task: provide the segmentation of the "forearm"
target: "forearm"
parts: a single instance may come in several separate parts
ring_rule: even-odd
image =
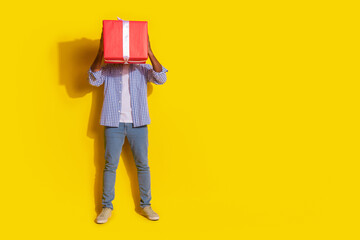
[[[99,71],[102,69],[101,65],[103,60],[103,56],[104,54],[102,50],[99,50],[97,55],[94,61],[89,70],[89,83],[94,86],[98,87],[102,85],[103,84],[105,80],[105,76],[103,71]]]
[[[162,70],[162,66],[156,58],[152,52],[149,52],[149,57],[154,70],[154,71],[159,72],[163,71]]]
[[[99,50],[97,55],[94,61],[91,66],[91,70],[94,72],[98,71],[102,68],[101,67],[103,60],[104,55],[104,51],[100,50]]]

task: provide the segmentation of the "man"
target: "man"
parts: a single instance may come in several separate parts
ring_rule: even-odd
[[[98,53],[93,63],[88,71],[89,77],[89,83],[94,86],[98,87],[104,84],[104,98],[101,115],[100,124],[104,126],[105,146],[105,167],[103,173],[103,180],[102,211],[96,219],[96,223],[105,223],[111,215],[113,208],[112,202],[114,198],[116,171],[125,137],[127,137],[131,147],[137,169],[137,173],[140,193],[140,206],[142,210],[142,214],[150,220],[158,220],[159,216],[151,207],[150,171],[148,164],[148,129],[147,125],[150,124],[150,120],[147,99],[147,83],[151,82],[158,85],[164,84],[167,79],[166,73],[168,70],[161,65],[152,52],[150,45],[150,41],[148,41],[148,54],[152,65],[146,64],[107,64],[101,66],[104,57],[103,40],[103,34],[102,32]]]

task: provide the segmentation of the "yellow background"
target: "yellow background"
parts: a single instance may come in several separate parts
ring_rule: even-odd
[[[353,1],[139,1],[9,1],[2,4],[1,15],[1,179],[1,230],[7,239],[77,239],[81,237],[90,239],[358,239],[359,217],[359,6]],[[118,169],[113,217],[106,225],[94,224],[100,205],[104,147],[103,128],[99,123],[103,91],[88,84],[87,71],[96,56],[103,19],[116,20],[117,15],[124,20],[148,20],[151,46],[156,57],[169,71],[165,85],[148,84],[148,97],[151,122],[149,126],[149,159],[154,210],[160,214],[160,220],[154,223],[135,213],[135,205],[139,200],[135,168],[129,144],[125,142]]]

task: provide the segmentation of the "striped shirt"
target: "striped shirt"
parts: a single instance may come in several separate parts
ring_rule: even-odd
[[[122,85],[122,72],[123,64],[105,64],[99,71],[93,72],[90,67],[88,71],[88,80],[91,85],[98,87],[104,84],[104,97],[100,120],[100,125],[114,127],[118,127],[119,125],[121,109]],[[168,70],[162,66],[162,72],[155,72],[150,64],[130,64],[129,69],[129,83],[133,123],[133,127],[137,127],[150,124],[150,119],[147,98],[147,83],[151,82],[157,85],[160,85],[165,83],[167,79],[166,73]]]

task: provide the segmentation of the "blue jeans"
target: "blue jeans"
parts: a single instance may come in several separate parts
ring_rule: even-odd
[[[147,125],[133,128],[132,123],[119,122],[119,127],[111,127],[105,126],[104,130],[105,142],[105,166],[103,174],[103,191],[102,202],[103,208],[107,207],[113,209],[112,201],[114,200],[115,194],[115,187],[116,171],[126,135],[127,136],[134,158],[137,172],[140,194],[140,207],[142,208],[150,204],[151,199],[150,180],[150,170],[148,164],[148,129]]]

